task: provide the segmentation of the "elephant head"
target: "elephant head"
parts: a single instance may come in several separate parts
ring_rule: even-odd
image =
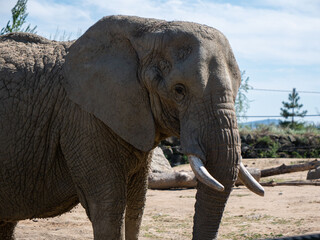
[[[113,16],[101,19],[71,46],[65,65],[66,88],[69,98],[102,121],[127,142],[142,151],[149,151],[157,145],[160,140],[172,135],[180,137],[183,150],[189,157],[190,164],[199,181],[196,199],[193,235],[194,239],[215,239],[219,226],[225,205],[240,169],[240,177],[248,188],[262,196],[264,190],[248,173],[241,163],[240,141],[234,105],[241,78],[239,69],[227,39],[216,29],[194,23],[180,22],[169,22],[152,19],[144,19],[136,17]]]

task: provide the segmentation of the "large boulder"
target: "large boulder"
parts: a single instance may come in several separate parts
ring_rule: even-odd
[[[307,175],[307,180],[311,180],[320,179],[320,167],[316,167],[318,168],[310,170],[309,171]]]
[[[150,170],[151,172],[155,173],[168,172],[172,172],[173,170],[169,162],[164,155],[164,154],[161,148],[159,147],[157,147],[153,150],[151,163]]]

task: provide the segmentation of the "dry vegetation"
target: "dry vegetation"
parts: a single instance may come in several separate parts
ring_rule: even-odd
[[[289,236],[303,234],[320,232],[320,187],[316,186],[288,186],[266,187],[266,196],[262,198],[248,191],[245,187],[242,186],[234,189],[227,205],[220,229],[219,238],[223,240],[230,239],[235,240],[273,238],[279,236]],[[162,191],[150,190],[148,191],[146,208],[141,230],[140,239],[144,240],[151,239],[191,239],[193,211],[195,191],[194,189],[188,189],[184,190],[170,190]],[[23,221],[18,224],[16,235],[18,240],[45,239],[75,239],[79,240],[86,239],[93,239],[91,226],[82,208],[79,206],[70,213],[65,214],[57,218],[46,220],[40,219],[35,222],[31,221]],[[246,161],[247,166],[262,168],[277,166],[283,163],[290,164],[295,164],[306,160],[298,159],[251,159]],[[307,172],[298,172],[273,177],[274,181],[305,180]],[[269,178],[263,181],[267,181],[272,180]]]

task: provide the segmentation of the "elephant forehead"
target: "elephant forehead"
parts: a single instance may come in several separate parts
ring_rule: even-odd
[[[216,43],[216,44],[220,44],[226,41],[225,36],[218,30],[212,27],[196,23],[183,21],[171,21],[169,22],[162,20],[144,18],[130,17],[126,17],[130,20],[128,21],[137,23],[137,26],[133,30],[132,35],[136,38],[150,38],[151,42],[156,39],[161,39],[161,44],[168,46],[177,44],[183,44],[198,43],[200,44],[206,40],[212,41]]]
[[[218,45],[213,42],[209,41],[204,41],[200,44],[194,45],[190,45],[192,48],[192,50],[186,49],[188,56],[182,61],[177,60],[173,65],[172,72],[170,76],[178,82],[182,82],[187,84],[191,86],[197,93],[197,95],[202,95],[205,89],[209,88],[212,90],[219,88],[227,89],[226,88],[231,89],[230,82],[231,77],[229,71],[230,64],[228,64],[228,51],[222,48]],[[195,85],[196,82],[196,87],[191,85]]]
[[[199,37],[209,39],[213,39],[217,37],[224,37],[222,33],[215,28],[200,24],[192,22],[182,21],[167,21],[155,19],[141,18],[133,17],[135,18],[127,17],[130,20],[136,22],[140,26],[135,29],[135,37],[140,37],[146,34],[154,33],[157,34],[172,34],[176,33],[180,34],[183,33],[188,34],[191,36]]]

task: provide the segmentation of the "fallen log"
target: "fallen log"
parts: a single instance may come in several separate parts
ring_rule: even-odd
[[[149,174],[148,182],[148,188],[153,189],[161,189],[182,188],[192,188],[196,187],[197,183],[196,177],[192,171],[181,171],[179,172],[175,171],[172,171],[168,172],[154,172]],[[247,168],[247,169],[254,178],[259,182],[260,178],[260,170],[255,168]],[[243,185],[241,181],[237,179],[235,184],[236,186]]]
[[[259,183],[263,186],[294,186],[311,185],[316,186],[320,186],[320,181],[314,180],[300,180],[298,181],[292,181],[278,182],[272,181],[263,183]]]
[[[301,171],[304,171],[317,168],[319,165],[320,167],[320,161],[316,160],[307,163],[292,165],[288,166],[284,164],[278,167],[266,169],[261,170],[261,177],[266,177],[276,175],[289,173]]]
[[[197,181],[192,171],[179,171],[181,172],[173,171],[166,172],[156,172],[150,173],[149,178],[149,183],[148,187],[151,189],[161,189],[184,188],[193,188],[197,186]],[[265,177],[282,174],[290,173],[300,171],[304,171],[317,168],[320,164],[320,161],[316,160],[310,162],[302,164],[292,165],[288,166],[284,164],[278,167],[261,170],[254,168],[247,168],[251,175],[259,182],[260,177]],[[261,183],[262,186],[266,186],[295,185],[320,185],[320,182],[304,181],[293,181],[291,182],[287,182],[277,183],[275,182]],[[238,178],[235,184],[236,186],[243,185]]]
[[[148,181],[149,181],[148,186],[148,188],[153,189],[162,189],[181,188],[192,188],[196,187],[197,183],[197,181],[192,171],[182,171],[178,172],[174,171],[169,171],[171,172],[157,172],[149,174]]]
[[[152,189],[165,190],[163,189],[186,188],[192,188],[196,187],[197,183],[196,179],[192,172],[167,172],[165,173],[154,173],[149,176],[149,188]],[[300,180],[298,181],[293,181],[277,182],[273,181],[265,182],[259,182],[263,186],[268,186],[272,187],[277,186],[302,186],[306,185],[313,186],[320,186],[320,180]],[[241,182],[237,182],[236,186],[243,185]]]

